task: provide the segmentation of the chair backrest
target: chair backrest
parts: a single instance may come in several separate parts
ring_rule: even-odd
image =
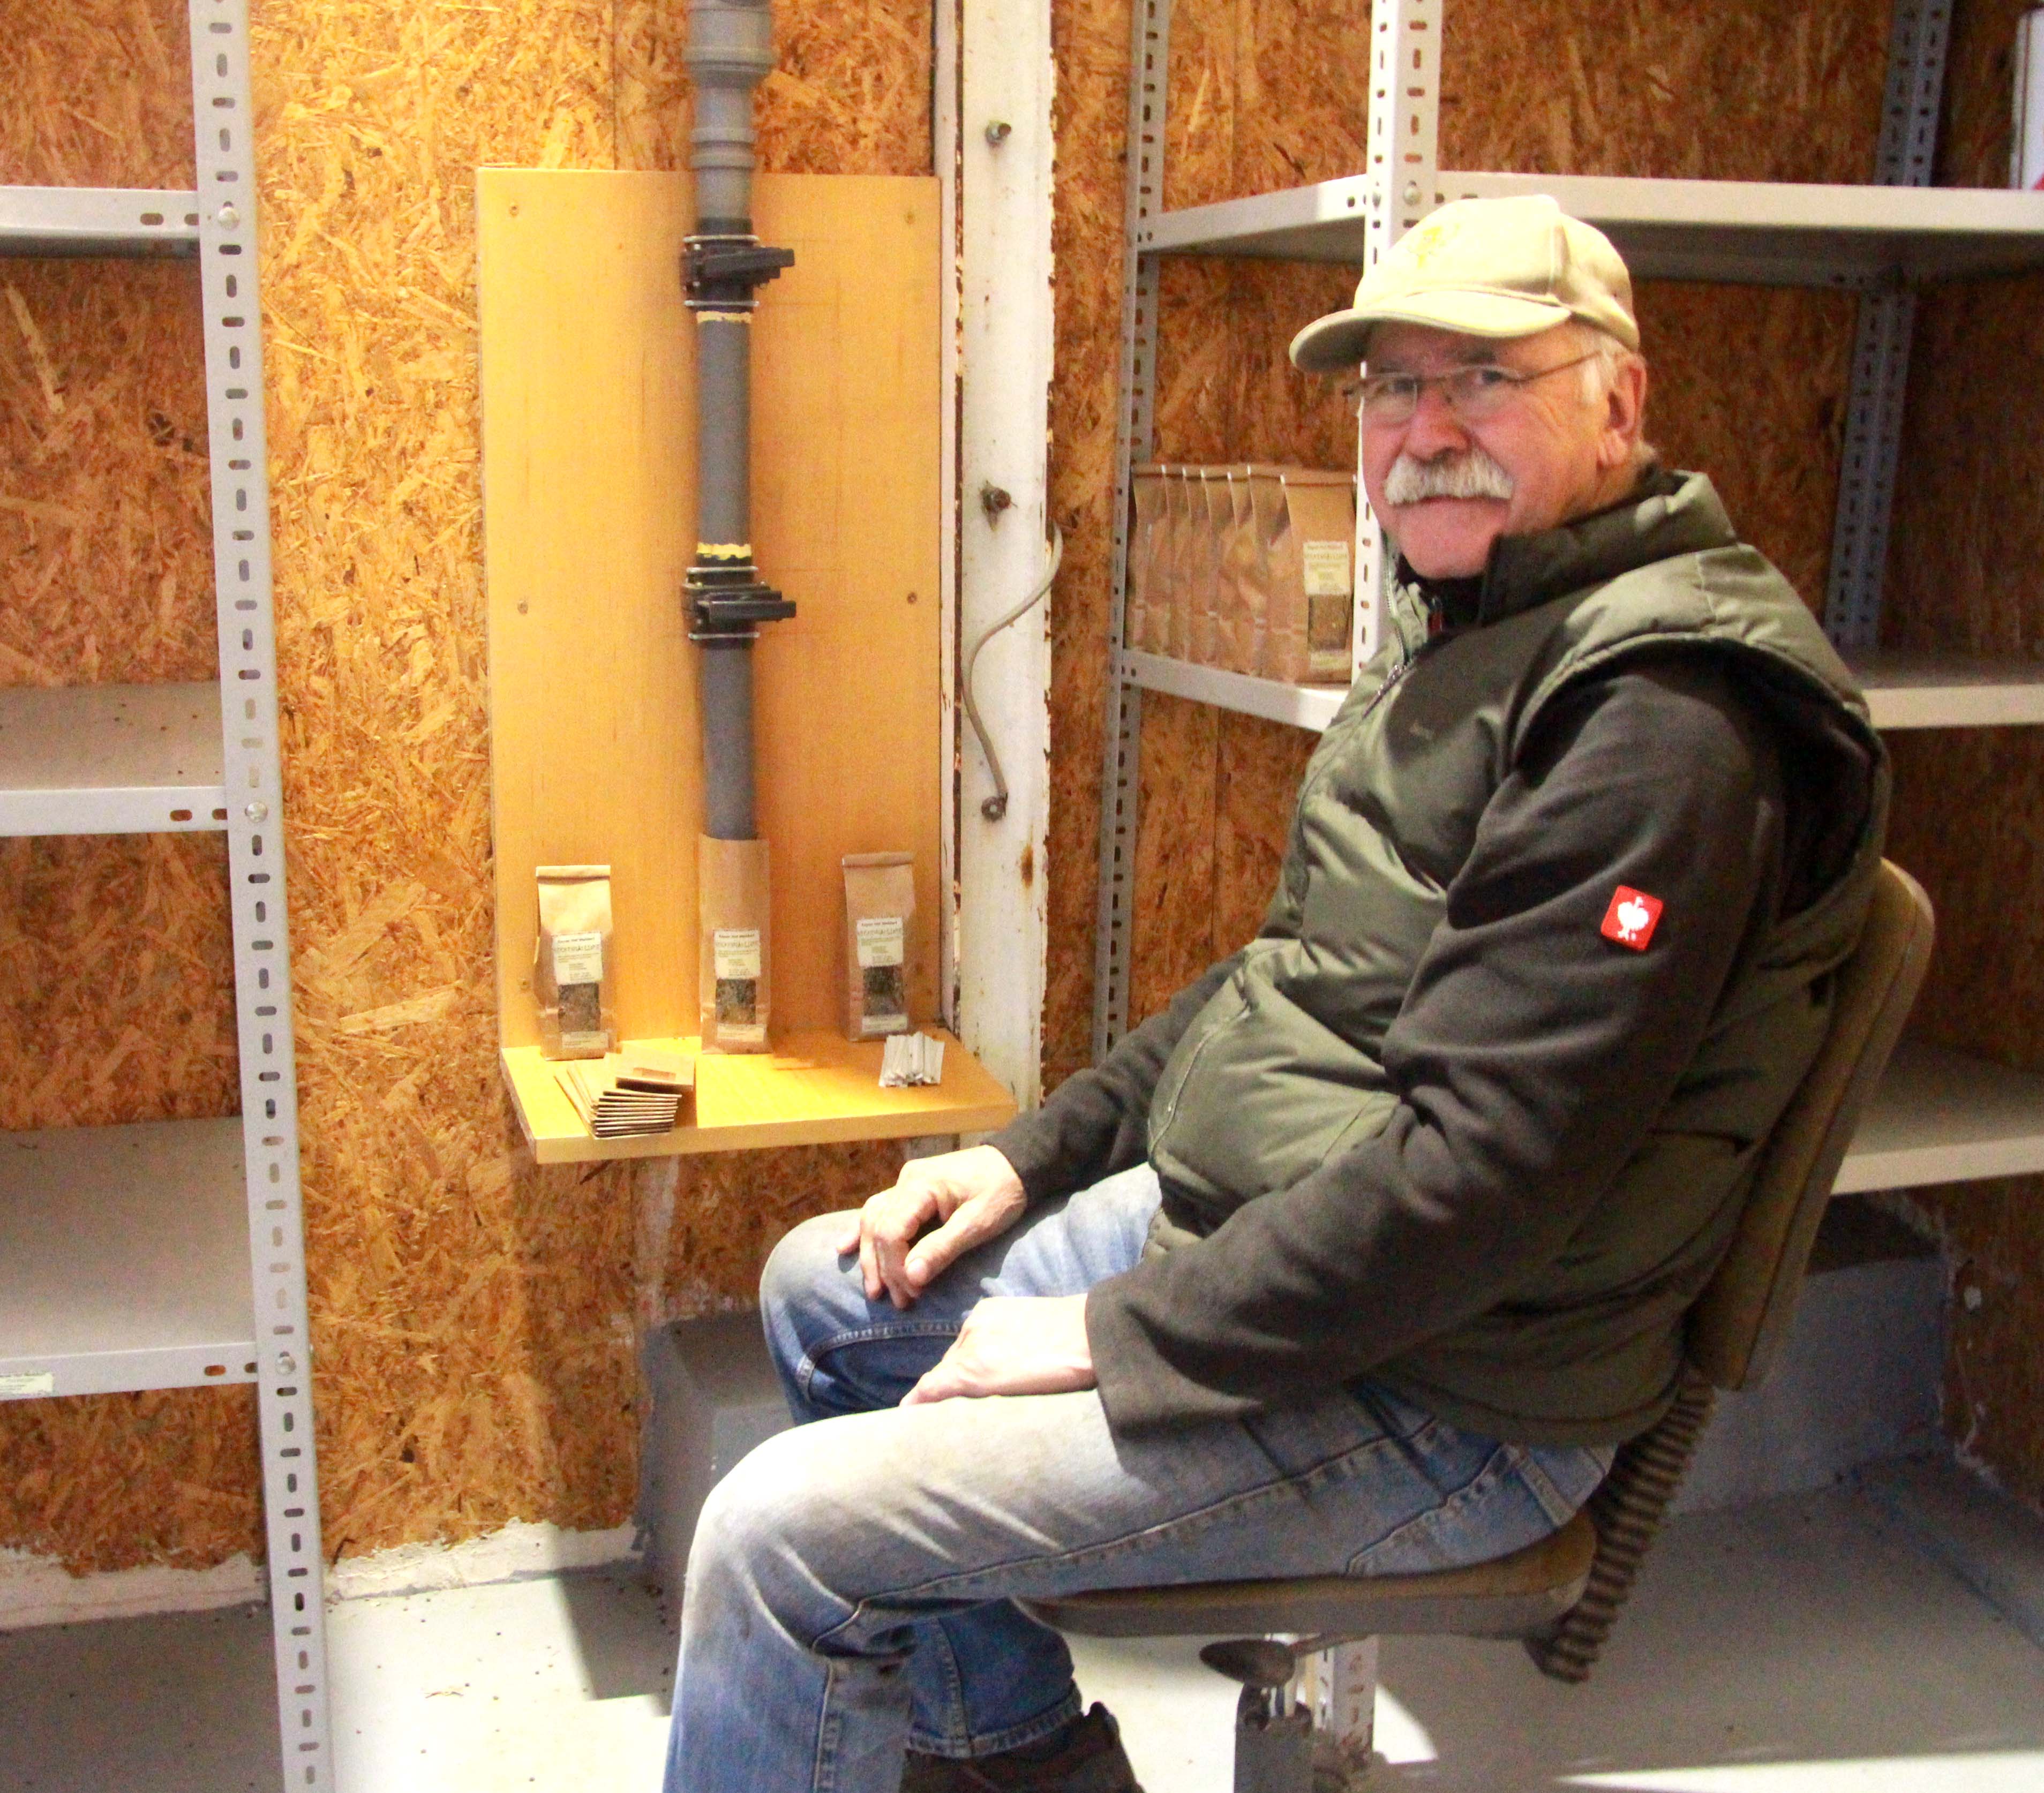
[[[1762,1380],[1784,1342],[1823,1212],[1859,1118],[1900,1035],[1927,966],[1934,931],[1931,906],[1920,886],[1907,873],[1883,860],[1864,930],[1854,952],[1835,974],[1833,1012],[1825,1042],[1762,1150],[1751,1193],[1730,1248],[1690,1315],[1687,1352],[1698,1369],[1721,1389],[1743,1388]]]

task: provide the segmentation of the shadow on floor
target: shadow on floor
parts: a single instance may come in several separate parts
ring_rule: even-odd
[[[1842,1489],[1677,1520],[1663,1535],[1590,1683],[1570,1687],[1540,1676],[1516,1644],[1410,1638],[1385,1642],[1377,1742],[1388,1759],[1370,1783],[1386,1793],[1536,1793],[1568,1788],[1637,1789],[1642,1793],[2037,1793],[2044,1787],[2044,1653],[1938,1563],[1921,1553],[1863,1496]],[[1231,1695],[1198,1664],[1189,1644],[1087,1646],[1081,1654],[1082,1685],[1121,1715],[1134,1764],[1150,1793],[1228,1793]]]
[[[594,1699],[602,1700],[643,1695],[655,1701],[663,1715],[670,1712],[677,1645],[676,1634],[661,1617],[657,1597],[646,1583],[627,1569],[584,1572],[561,1577],[557,1587],[567,1614],[571,1640]]]

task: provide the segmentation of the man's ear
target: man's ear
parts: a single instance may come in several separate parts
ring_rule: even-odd
[[[1600,467],[1609,470],[1625,465],[1631,459],[1642,431],[1648,384],[1647,367],[1641,356],[1635,353],[1622,357],[1616,368],[1605,397],[1606,412],[1596,455]]]

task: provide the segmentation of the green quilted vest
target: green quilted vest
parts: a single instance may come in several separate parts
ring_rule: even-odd
[[[1735,966],[1698,1055],[1637,1152],[1565,1254],[1496,1308],[1371,1373],[1457,1425],[1523,1442],[1616,1441],[1650,1426],[1672,1397],[1680,1366],[1681,1318],[1723,1253],[1764,1135],[1814,1055],[1828,1019],[1828,973],[1855,943],[1884,836],[1886,762],[1854,681],[1793,590],[1760,553],[1738,540],[1707,478],[1666,474],[1636,502],[1544,535],[1504,542],[1492,561],[1480,624],[1431,644],[1417,595],[1394,590],[1387,645],[1363,671],[1308,766],[1278,892],[1238,970],[1197,1016],[1163,1070],[1149,1116],[1151,1158],[1166,1189],[1152,1248],[1210,1231],[1239,1204],[1289,1185],[1386,1125],[1399,1100],[1381,1065],[1381,1040],[1400,1008],[1485,809],[1548,701],[1570,683],[1639,654],[1685,644],[1737,657],[1745,689],[1792,725],[1798,708],[1829,706],[1869,748],[1877,768],[1873,813],[1847,870]]]

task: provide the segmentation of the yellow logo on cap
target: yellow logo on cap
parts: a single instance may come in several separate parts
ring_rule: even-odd
[[[1450,246],[1454,239],[1460,233],[1462,220],[1437,213],[1409,232],[1403,241],[1416,271],[1424,271],[1428,264]]]

